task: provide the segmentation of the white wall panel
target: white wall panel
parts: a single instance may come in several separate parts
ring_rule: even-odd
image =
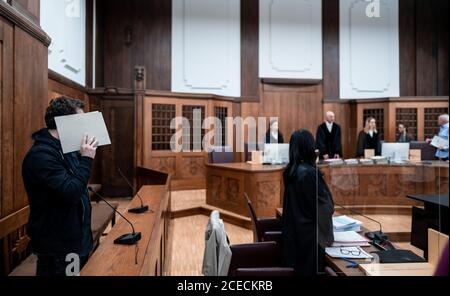
[[[321,0],[260,0],[260,26],[259,69],[259,76],[263,78],[308,79],[322,79],[322,17]]]
[[[52,42],[49,48],[48,64],[50,69],[84,86],[86,74],[85,64],[86,28],[86,5],[85,0],[41,0],[40,5],[40,21],[42,29],[51,37]]]
[[[340,97],[344,99],[353,99],[395,97],[399,97],[399,41],[398,18],[398,0],[379,0],[379,17],[369,17],[366,11],[370,2],[363,0],[340,0]]]
[[[207,93],[228,96],[240,97],[240,59],[240,0],[173,0],[172,37],[172,91],[190,93]]]

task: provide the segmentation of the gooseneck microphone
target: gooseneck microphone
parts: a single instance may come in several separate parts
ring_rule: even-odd
[[[93,190],[92,187],[88,187],[88,190],[104,202],[110,207],[126,221],[130,225],[132,229],[132,233],[126,234],[123,235],[114,240],[114,244],[128,245],[132,245],[137,243],[141,238],[141,233],[139,232],[135,232],[135,230],[133,224],[123,215],[117,210],[107,201],[105,199],[103,196]]]
[[[388,237],[382,230],[382,224],[378,221],[362,213],[363,212],[356,211],[348,207],[346,207],[337,203],[333,203],[336,205],[357,215],[359,215],[368,219],[378,224],[379,226],[379,231],[368,232],[364,234],[366,237],[373,241],[373,245],[379,248],[384,250],[391,249],[395,249],[391,243],[389,241]]]
[[[153,211],[149,209],[149,206],[143,204],[143,200],[136,189],[126,177],[123,173],[120,168],[117,168],[118,172],[123,179],[124,179],[127,184],[132,190],[133,194],[135,194],[139,199],[141,203],[142,204],[138,207],[132,208],[128,210],[128,212],[133,213],[139,214],[144,213],[148,211],[152,212]]]

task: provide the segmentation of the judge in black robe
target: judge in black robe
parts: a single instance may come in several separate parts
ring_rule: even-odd
[[[270,126],[266,133],[266,137],[265,142],[267,144],[282,144],[284,143],[284,139],[283,135],[279,130],[279,124],[277,120],[273,120],[270,122]]]
[[[356,157],[364,157],[366,149],[374,150],[376,156],[381,155],[381,140],[378,132],[376,128],[376,120],[372,117],[367,119],[365,125],[364,130],[359,133],[358,140],[357,153]]]
[[[320,153],[320,159],[341,158],[343,154],[342,153],[341,133],[341,129],[339,125],[334,122],[335,116],[333,112],[327,112],[326,121],[319,126],[316,133],[316,146]],[[328,127],[328,125],[331,126],[331,133]]]
[[[283,266],[294,268],[296,275],[316,275],[324,271],[324,248],[334,242],[333,233],[332,216],[334,212],[334,205],[331,192],[325,182],[322,174],[315,165],[316,155],[313,135],[309,131],[301,130],[293,133],[290,142],[290,161],[284,173],[284,181],[285,185],[282,224],[282,260]]]

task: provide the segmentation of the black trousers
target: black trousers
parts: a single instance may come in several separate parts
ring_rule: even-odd
[[[37,264],[36,276],[56,277],[61,276],[66,276],[66,267],[72,262],[66,262],[66,256],[56,255],[37,255],[38,259]],[[80,256],[80,271],[88,261],[88,256]]]

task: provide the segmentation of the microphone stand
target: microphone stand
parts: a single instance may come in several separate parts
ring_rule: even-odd
[[[121,236],[114,240],[114,244],[128,245],[132,245],[137,243],[141,238],[141,232],[135,232],[135,230],[133,224],[123,215],[117,210],[107,201],[98,193],[93,190],[92,187],[88,187],[88,190],[98,197],[110,207],[126,221],[130,225],[132,229],[132,233],[125,234]]]
[[[378,221],[374,219],[369,217],[362,213],[346,207],[337,203],[334,204],[338,206],[353,213],[354,214],[359,215],[368,219],[378,224],[379,226],[379,231],[374,231],[365,233],[365,236],[371,240],[372,240],[372,244],[376,247],[383,250],[391,249],[395,249],[395,248],[389,241],[388,237],[382,230],[382,224]]]
[[[125,181],[127,184],[133,191],[139,199],[141,203],[141,205],[137,207],[129,209],[128,212],[137,214],[141,214],[149,211],[152,212],[149,208],[149,206],[143,204],[143,200],[135,188],[124,175],[120,168],[117,168],[118,172]]]

